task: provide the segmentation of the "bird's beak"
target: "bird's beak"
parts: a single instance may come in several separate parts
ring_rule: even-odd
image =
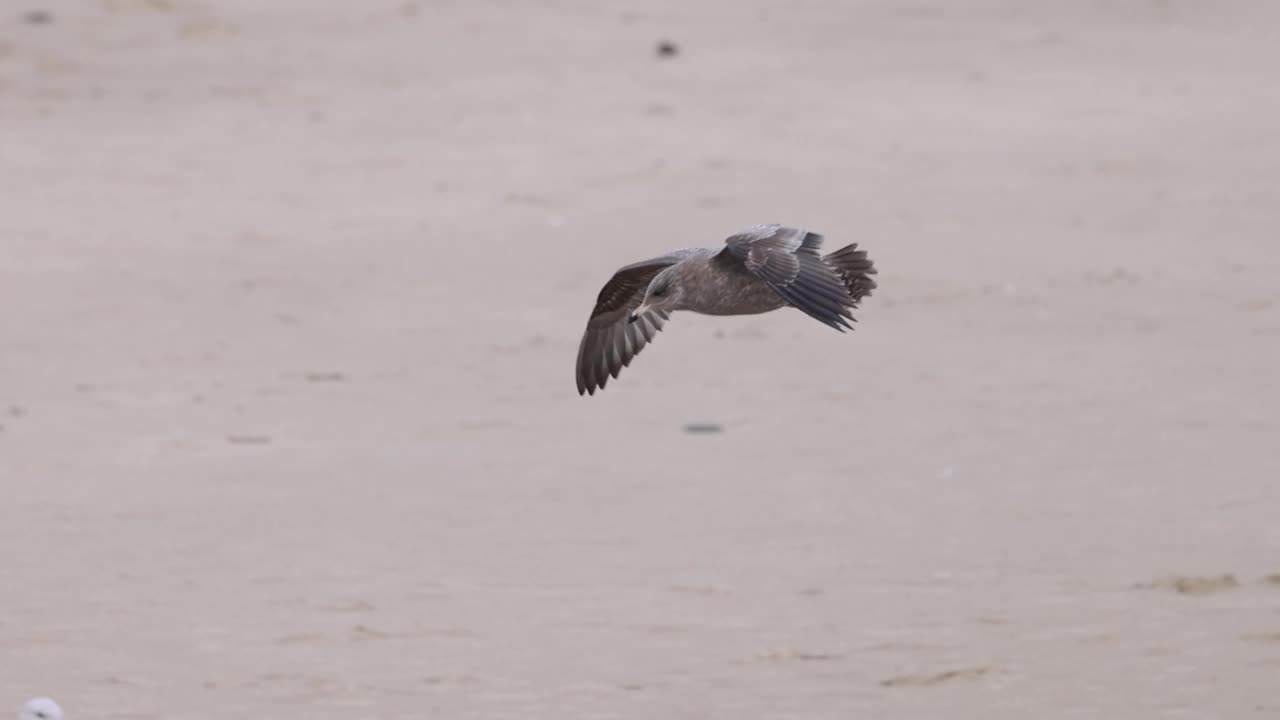
[[[648,305],[642,304],[632,311],[628,319],[628,323],[634,323],[643,315],[648,311]]]

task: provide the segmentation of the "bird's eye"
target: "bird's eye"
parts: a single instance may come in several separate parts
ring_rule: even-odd
[[[38,718],[45,719],[43,718],[48,718],[48,714],[44,711],[36,711],[35,716]]]
[[[653,295],[659,297],[666,295],[666,287],[661,287],[654,290]]]

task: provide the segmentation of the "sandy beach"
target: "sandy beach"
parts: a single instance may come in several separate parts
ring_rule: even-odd
[[[487,1],[43,0],[4,5],[0,34],[0,719],[37,694],[55,697],[71,719],[487,719],[749,720],[1280,717],[1280,5],[1274,2],[927,0]],[[736,319],[680,315],[602,394],[580,398],[573,383],[576,348],[597,292],[617,267],[679,247],[716,245],[747,224],[796,224],[868,250],[880,271],[855,332],[842,335],[792,310]]]

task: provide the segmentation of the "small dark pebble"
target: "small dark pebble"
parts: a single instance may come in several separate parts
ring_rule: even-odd
[[[346,376],[343,372],[329,371],[318,371],[316,372],[307,372],[304,376],[307,381],[319,383],[326,382],[341,382],[346,380]]]
[[[684,432],[692,434],[713,434],[722,432],[724,428],[720,425],[715,423],[689,423],[684,426]]]
[[[31,10],[23,13],[21,17],[22,21],[28,24],[37,25],[50,24],[53,20],[53,16],[51,12],[43,10]]]
[[[271,437],[263,435],[228,435],[226,439],[230,444],[245,445],[266,445],[271,443]]]
[[[664,41],[659,42],[656,48],[656,52],[659,57],[668,58],[676,56],[679,51],[679,47],[673,42],[664,40]]]

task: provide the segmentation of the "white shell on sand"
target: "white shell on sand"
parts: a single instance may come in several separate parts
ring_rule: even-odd
[[[53,699],[46,697],[38,697],[27,701],[22,707],[18,714],[19,720],[62,720],[64,716],[61,708]]]

